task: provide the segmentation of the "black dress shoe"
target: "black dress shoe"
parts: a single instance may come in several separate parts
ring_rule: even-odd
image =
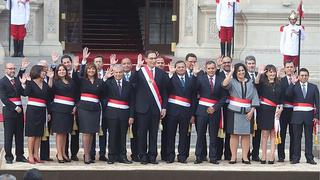
[[[252,163],[248,160],[246,161],[242,159],[242,163],[245,164],[250,164]]]
[[[28,162],[28,160],[23,156],[21,157],[16,158],[16,162]]]
[[[170,164],[174,162],[174,159],[167,159],[166,163]]]
[[[159,162],[155,160],[150,160],[149,163],[152,164],[159,164]]]
[[[293,160],[289,163],[292,164],[298,164],[300,162],[296,160]]]
[[[212,164],[216,164],[216,165],[220,163],[216,160],[210,160],[209,162]]]
[[[198,159],[197,158],[194,162],[194,164],[199,164],[203,162],[202,160]]]
[[[307,160],[308,165],[309,164],[316,165],[318,163],[316,162],[312,159],[313,160]]]
[[[6,160],[6,163],[9,164],[13,164],[13,160]]]
[[[284,162],[284,159],[280,158],[282,159],[278,159],[278,162]]]
[[[79,161],[78,157],[76,156],[71,156],[71,160],[74,161]]]
[[[108,164],[114,164],[116,162],[112,160],[108,160],[107,163]]]
[[[132,161],[130,161],[126,158],[123,158],[119,160],[119,163],[130,164],[132,164]]]
[[[148,164],[148,161],[146,160],[141,160],[141,162],[140,163],[144,165]]]
[[[184,160],[178,160],[178,162],[183,164],[187,164],[187,160],[183,159]]]
[[[251,157],[252,161],[260,162],[262,160],[258,157],[252,157],[252,159]]]
[[[268,164],[274,164],[274,160],[270,161],[269,159]]]
[[[140,162],[140,159],[136,156],[131,156],[131,160],[135,162]]]
[[[100,156],[99,159],[99,161],[108,161],[108,159],[104,156]]]

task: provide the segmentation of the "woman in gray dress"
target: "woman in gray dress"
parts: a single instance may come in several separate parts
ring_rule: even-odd
[[[233,66],[230,72],[225,79],[222,84],[223,87],[228,90],[230,94],[227,115],[227,131],[230,135],[230,147],[232,156],[231,159],[230,164],[235,164],[237,157],[237,150],[239,142],[239,136],[241,136],[242,156],[242,163],[250,164],[247,155],[249,150],[250,144],[250,135],[253,131],[253,116],[255,109],[255,107],[259,106],[259,100],[258,96],[257,91],[252,80],[246,78],[247,70],[244,64],[238,63]]]

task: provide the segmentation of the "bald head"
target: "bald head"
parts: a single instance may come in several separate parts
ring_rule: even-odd
[[[14,64],[12,63],[6,63],[5,66],[5,74],[10,77],[13,78],[15,75],[15,69],[16,69]]]

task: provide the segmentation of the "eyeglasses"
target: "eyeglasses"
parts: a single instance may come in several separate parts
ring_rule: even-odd
[[[223,62],[223,64],[231,64],[231,62]]]
[[[16,70],[16,68],[7,68],[5,69],[12,70]]]

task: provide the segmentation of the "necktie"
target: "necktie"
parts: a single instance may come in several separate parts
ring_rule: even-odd
[[[292,79],[293,78],[289,77],[289,81],[288,84],[290,85],[292,81]]]
[[[304,98],[306,98],[307,91],[306,90],[306,85],[304,84],[302,84],[302,90]]]
[[[213,81],[213,77],[210,77],[209,84],[210,82],[210,90],[211,94],[213,94],[213,90],[214,86]]]
[[[119,79],[118,81],[118,87],[119,95],[121,96],[122,89],[121,85],[121,81]]]
[[[13,87],[15,87],[15,81],[16,80],[12,79],[10,81]]]
[[[129,81],[129,73],[126,73],[125,76],[126,81],[130,82]]]
[[[185,88],[185,82],[184,77],[181,77],[180,80],[183,88]]]
[[[152,77],[153,79],[154,77],[154,69],[150,69],[150,70]]]
[[[191,68],[189,72],[189,77],[192,77],[193,73]]]
[[[251,73],[251,77],[252,81],[255,81],[254,73]]]

